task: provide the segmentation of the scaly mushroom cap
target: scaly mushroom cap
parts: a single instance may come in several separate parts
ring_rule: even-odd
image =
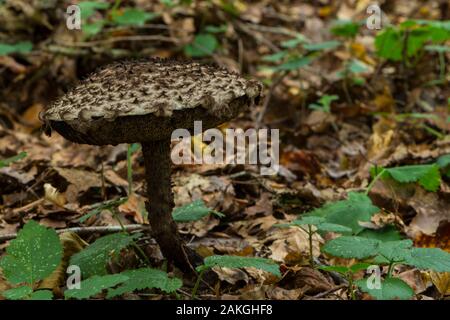
[[[120,62],[107,66],[90,76],[44,111],[41,117],[48,127],[55,130],[71,141],[98,145],[139,142],[159,140],[170,137],[172,131],[178,128],[193,129],[194,120],[203,120],[203,129],[211,128],[236,117],[238,113],[260,99],[262,86],[259,82],[245,79],[224,69],[196,63],[156,59]]]

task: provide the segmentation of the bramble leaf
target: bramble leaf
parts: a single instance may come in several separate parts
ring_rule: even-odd
[[[31,219],[19,232],[16,239],[12,240],[6,251],[6,256],[0,262],[0,266],[3,270],[3,273],[9,282],[16,284],[21,283],[26,283],[31,286],[37,281],[42,280],[53,272],[60,263],[62,255],[62,247],[58,236],[54,230],[40,225]]]

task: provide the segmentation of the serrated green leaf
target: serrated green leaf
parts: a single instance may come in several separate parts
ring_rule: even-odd
[[[400,262],[405,260],[411,256],[411,250],[413,243],[412,241],[408,239],[409,240],[393,241],[381,242],[379,246],[379,254],[386,259],[391,262]]]
[[[376,240],[353,236],[342,236],[328,242],[322,247],[322,251],[326,253],[337,257],[363,259],[375,256],[378,252],[380,242]]]
[[[174,209],[172,215],[173,219],[177,222],[181,222],[196,221],[201,219],[211,213],[215,214],[219,217],[223,217],[224,215],[209,208],[205,204],[202,200],[196,200],[191,203],[187,205]]]
[[[305,44],[304,43],[303,48],[310,51],[317,51],[328,50],[333,49],[341,45],[341,42],[336,40],[331,40],[333,41],[320,42],[322,43]]]
[[[18,53],[25,54],[31,52],[33,45],[30,41],[22,41],[24,42],[19,42],[14,44],[10,44],[0,43],[0,56],[8,55],[14,53]]]
[[[157,288],[168,293],[174,292],[182,286],[182,280],[175,278],[170,278],[166,272],[159,270],[147,268],[144,268],[136,270],[131,270],[120,273],[126,276],[129,278],[124,282],[117,288],[108,290],[107,298],[111,298],[125,293],[132,292],[136,290],[141,290],[146,289]]]
[[[12,163],[20,160],[26,157],[27,155],[27,153],[25,152],[20,152],[20,153],[12,157],[0,160],[0,168],[2,168],[8,166]]]
[[[320,231],[330,232],[341,233],[352,233],[352,229],[341,225],[330,223],[325,222],[318,225],[317,224],[317,229]]]
[[[19,286],[21,287],[14,288],[1,292],[2,296],[9,300],[20,300],[28,297],[33,291],[31,287],[27,286]]]
[[[400,233],[395,226],[391,225],[388,225],[381,229],[377,230],[366,229],[359,233],[358,236],[383,241],[393,241],[402,240],[403,237],[402,237]]]
[[[134,240],[140,236],[140,234],[131,235],[123,233],[117,233],[104,236],[98,239],[89,246],[72,256],[70,260],[70,265],[77,265],[80,269],[83,277],[88,278],[95,275],[103,275],[107,274],[106,266],[111,258],[119,254],[121,250],[132,244]]]
[[[122,274],[112,274],[114,275],[94,276],[89,278],[85,280],[80,282],[80,289],[75,289],[66,290],[64,293],[66,299],[74,298],[75,299],[86,299],[94,296],[101,293],[103,290],[111,288],[115,286],[128,280],[128,277]]]
[[[150,13],[140,9],[134,8],[126,8],[119,11],[114,11],[112,14],[112,21],[118,25],[136,26],[140,26],[144,24],[149,20],[152,20],[159,15],[155,13]]]
[[[315,226],[325,222],[326,221],[325,218],[316,216],[308,216],[304,217],[300,217],[300,219],[297,219],[291,222],[292,225],[313,225]]]
[[[185,54],[190,57],[202,57],[212,55],[215,51],[219,45],[217,39],[214,35],[207,33],[203,33],[205,34],[200,34],[196,35],[192,44],[188,44],[184,49]]]
[[[376,51],[378,56],[389,60],[396,61],[400,61],[402,58],[402,53],[403,41],[401,33],[396,29],[391,27],[387,27],[382,32],[377,35],[375,39],[375,43]]]
[[[242,268],[251,267],[266,271],[275,275],[281,278],[281,275],[278,264],[273,261],[269,259],[252,257],[230,256],[227,255],[221,256],[214,255],[216,256],[209,256],[204,259],[204,264],[196,269],[201,270],[205,268],[211,268],[216,266],[220,267],[231,268]]]
[[[49,290],[39,290],[34,292],[30,295],[29,300],[52,300],[53,297],[53,293]]]
[[[450,253],[449,253],[438,248],[413,248],[411,251],[411,255],[407,258],[405,263],[416,267],[420,269],[430,269],[437,272],[450,272]]]
[[[362,279],[355,282],[361,290],[369,294],[378,300],[392,300],[396,299],[405,300],[411,299],[414,295],[413,289],[406,283],[400,279],[391,277],[381,281],[381,289],[368,289],[368,279]]]
[[[368,263],[358,263],[351,266],[350,269],[353,273],[355,273],[362,270],[366,270],[372,265]]]
[[[62,253],[62,247],[58,236],[54,230],[40,225],[31,219],[19,232],[16,239],[12,240],[6,251],[6,256],[0,262],[0,266],[3,270],[3,273],[9,282],[16,284],[21,283],[26,283],[31,286],[37,281],[44,279],[54,271],[61,261]]]
[[[391,168],[385,168],[386,172],[395,180],[401,183],[405,183],[418,182],[425,190],[434,192],[437,191],[440,185],[441,178],[439,168],[436,164],[432,164],[428,165],[414,165]]]
[[[324,217],[328,223],[332,223],[348,227],[352,229],[354,234],[357,234],[365,229],[359,223],[359,221],[364,222],[368,222],[374,214],[380,211],[380,209],[372,204],[371,199],[366,195],[362,193],[349,192],[347,200],[343,200],[326,204],[326,205],[309,213],[308,215]]]

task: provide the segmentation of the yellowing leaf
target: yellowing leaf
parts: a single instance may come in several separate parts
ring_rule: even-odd
[[[63,207],[66,203],[67,202],[65,196],[62,194],[55,188],[51,185],[51,184],[48,183],[44,184],[45,196],[44,195],[45,200],[46,200],[60,207]]]
[[[446,295],[450,295],[450,272],[444,272],[442,273],[438,272],[430,271],[430,276],[431,280],[441,294],[441,295],[445,296]]]

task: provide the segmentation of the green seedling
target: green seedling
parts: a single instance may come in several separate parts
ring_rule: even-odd
[[[351,233],[352,229],[344,226],[332,223],[327,222],[325,218],[316,216],[309,216],[305,217],[301,217],[300,219],[295,220],[288,224],[279,224],[274,226],[281,227],[298,227],[303,230],[308,234],[309,244],[309,256],[310,266],[314,268],[313,243],[313,237],[315,233],[322,232],[350,233]]]

